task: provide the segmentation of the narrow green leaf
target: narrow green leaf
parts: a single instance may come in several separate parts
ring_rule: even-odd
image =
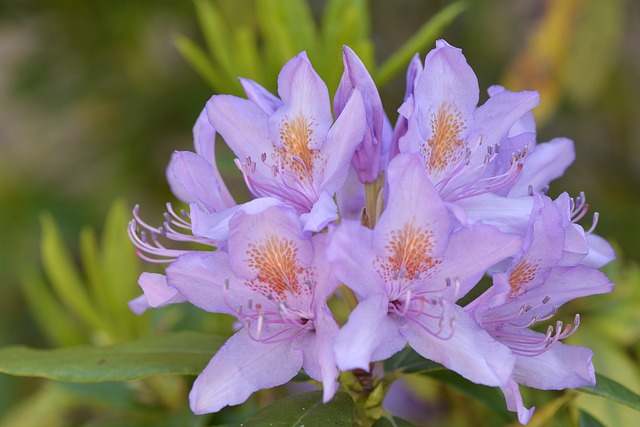
[[[189,39],[183,36],[178,36],[174,42],[178,50],[184,58],[189,64],[212,89],[217,92],[221,92],[225,87],[222,83],[224,81],[222,76],[214,67],[204,51]]]
[[[397,375],[401,374],[422,373],[434,370],[442,370],[446,369],[442,365],[424,358],[416,352],[411,347],[407,347],[390,358],[384,361],[384,369],[386,374],[393,374]]]
[[[316,29],[312,14],[306,0],[257,0],[257,16],[261,31],[264,36],[268,51],[275,52],[280,60],[279,67],[286,61],[303,50],[314,52],[317,39]]]
[[[256,0],[258,24],[265,43],[265,53],[271,69],[279,69],[285,62],[298,53],[295,47],[294,42],[287,32],[285,17],[279,13],[279,2],[271,0]]]
[[[338,85],[342,71],[341,67],[336,66],[342,55],[342,45],[348,45],[356,52],[367,68],[371,71],[373,66],[374,50],[369,36],[370,32],[369,3],[365,0],[330,0],[324,8],[321,27],[322,43],[322,57],[314,61],[314,65],[327,84],[330,94],[334,92]]]
[[[392,419],[382,418],[378,419],[371,427],[416,427],[412,423],[397,417],[392,417]]]
[[[582,387],[577,390],[610,399],[639,411],[640,411],[640,396],[626,387],[607,377],[600,374],[596,374],[596,385],[592,387]]]
[[[106,331],[110,330],[91,303],[88,297],[85,287],[67,250],[63,243],[55,221],[49,214],[44,214],[41,219],[42,228],[41,253],[43,265],[47,277],[51,282],[52,287],[62,302],[71,312],[92,329]]]
[[[90,227],[86,226],[81,230],[79,242],[80,255],[83,268],[87,279],[87,283],[91,298],[103,316],[108,310],[108,300],[107,289],[104,280],[100,263],[100,258],[97,239],[94,230]]]
[[[265,426],[278,427],[317,427],[336,426],[351,427],[355,412],[355,405],[352,399],[347,393],[338,392],[330,402],[322,404],[322,391],[313,391],[283,398],[264,408],[242,423],[242,427],[261,427]]]
[[[30,271],[24,274],[21,281],[22,288],[31,314],[35,319],[39,327],[45,334],[52,344],[59,346],[63,346],[83,344],[86,342],[85,335],[76,322],[69,315],[54,296],[51,291],[41,277],[35,273]]]
[[[129,340],[136,337],[140,327],[140,320],[128,309],[127,302],[139,295],[139,288],[136,283],[140,272],[140,266],[138,258],[126,232],[128,223],[131,215],[122,200],[113,203],[107,216],[102,236],[102,254],[101,264],[104,281],[104,295],[107,299],[109,322],[114,325],[117,332],[115,338],[120,341]]]
[[[229,85],[239,87],[236,81],[237,73],[234,65],[232,48],[233,48],[232,40],[229,36],[232,34],[224,19],[212,1],[208,0],[195,0],[196,13],[199,21],[201,30],[204,36],[210,55],[220,67],[227,79]]]
[[[236,59],[239,73],[239,77],[249,78],[255,80],[261,80],[261,70],[260,65],[261,59],[258,50],[255,31],[253,27],[249,25],[240,25],[234,32],[234,38],[236,49]]]
[[[12,375],[42,377],[61,381],[82,382],[123,381],[137,379],[160,374],[173,374],[196,375],[200,373],[218,348],[224,343],[224,339],[206,334],[191,332],[180,332],[156,337],[151,337],[107,347],[83,346],[44,350],[28,348],[23,346],[13,346],[0,349],[0,372]]]
[[[427,46],[433,43],[442,32],[458,15],[464,11],[466,7],[466,3],[460,1],[451,4],[440,11],[421,27],[416,34],[411,37],[408,41],[380,66],[374,78],[377,85],[381,86],[387,83],[392,77],[405,68],[415,53],[425,50]]]
[[[323,11],[321,30],[325,43],[332,46],[339,45],[341,41],[351,40],[350,41],[368,38],[370,31],[370,21],[369,6],[367,0],[329,0],[326,5]],[[369,65],[365,61],[365,65]]]
[[[582,411],[579,411],[579,415],[578,426],[581,427],[605,427],[605,425],[588,413],[584,411],[580,410]]]
[[[515,415],[507,410],[504,397],[498,388],[481,385],[471,382],[454,372],[449,370],[432,370],[424,373],[425,375],[438,380],[475,399],[484,404],[498,414],[502,415],[506,420],[515,420]]]

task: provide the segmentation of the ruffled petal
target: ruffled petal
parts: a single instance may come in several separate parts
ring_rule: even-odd
[[[300,217],[304,231],[313,232],[319,232],[325,228],[330,223],[338,219],[339,217],[336,204],[332,196],[327,191],[322,191],[318,199],[314,204],[310,212],[302,214]]]
[[[318,168],[318,172],[314,171],[314,182],[319,182],[316,188],[333,194],[340,190],[347,178],[350,163],[357,145],[362,141],[366,126],[366,118],[363,100],[358,90],[354,90],[345,107],[329,131],[322,152],[323,168]]]
[[[220,251],[210,253],[192,252],[179,257],[167,267],[167,284],[174,288],[192,304],[208,312],[223,313],[235,315],[238,307],[245,306],[250,299],[255,303],[262,303],[268,306],[268,300],[258,293],[247,287],[244,281],[235,277],[229,265],[229,255]]]
[[[196,202],[209,212],[213,212],[223,210],[229,206],[227,204],[228,200],[224,200],[221,190],[223,185],[220,179],[220,175],[215,173],[211,164],[203,157],[194,153],[186,151],[175,151],[172,157],[169,168],[175,180],[189,197],[181,199],[188,202]]]
[[[539,306],[541,301],[546,300],[547,302],[542,306],[534,308],[528,312],[528,316],[532,316],[536,314],[543,316],[549,313],[552,307],[559,307],[571,300],[582,297],[610,292],[614,289],[614,285],[605,274],[598,270],[580,265],[572,267],[560,267],[551,269],[542,285],[525,293],[522,297],[512,302],[513,306],[510,310],[515,310],[515,306],[519,306],[527,302],[532,305]]]
[[[593,234],[587,234],[587,239],[589,246],[589,251],[586,257],[580,262],[588,267],[600,268],[617,258],[614,250],[610,243],[600,236]]]
[[[389,299],[383,294],[375,294],[358,304],[350,315],[348,320],[337,335],[334,348],[338,367],[343,371],[354,369],[362,369],[369,372],[369,363],[386,359],[402,349],[407,342],[398,332],[398,327],[388,314]]]
[[[510,92],[512,91],[504,90],[491,97],[481,106],[475,112],[474,118],[476,127],[475,131],[476,135],[481,136],[483,145],[493,145],[500,142],[507,137],[513,126],[526,114],[539,104],[540,98],[538,92],[534,91]],[[485,153],[480,153],[483,158]]]
[[[478,196],[459,200],[455,203],[464,213],[464,217],[459,218],[469,223],[480,222],[495,226],[504,232],[519,234],[524,235],[530,218],[533,206],[533,197],[525,197],[509,198],[491,194],[485,194]]]
[[[592,386],[596,384],[596,380],[592,360],[593,352],[585,347],[566,345],[562,343],[555,343],[552,347],[542,354],[534,357],[516,356],[516,363],[513,374],[514,381],[526,386],[546,390],[560,390],[568,388],[576,388],[584,386]],[[529,330],[523,330],[522,334],[528,334],[543,335]]]
[[[528,409],[525,407],[520,393],[519,386],[515,381],[509,380],[508,385],[500,387],[505,397],[508,410],[517,412],[519,422],[523,425],[527,425],[535,410],[535,406]]]
[[[328,402],[336,392],[339,385],[336,380],[338,376],[338,371],[333,350],[334,341],[339,329],[326,305],[322,309],[318,311],[314,320],[315,333],[306,335],[296,342],[304,354],[303,368],[310,377],[318,381],[321,381],[323,385],[323,402]]]
[[[444,204],[441,200],[435,188],[425,173],[420,156],[413,154],[400,154],[390,164],[388,170],[388,181],[390,192],[386,208],[380,218],[374,231],[374,251],[379,255],[387,255],[389,250],[389,241],[395,233],[402,233],[404,229],[412,230],[403,242],[407,244],[413,242],[412,237],[423,239],[416,243],[425,243],[427,252],[420,253],[421,257],[436,257],[441,255],[446,247],[452,226],[450,216]]]
[[[483,329],[461,308],[456,305],[444,302],[445,308],[454,319],[452,335],[449,339],[440,338],[427,332],[416,322],[406,321],[399,329],[400,333],[405,337],[411,347],[424,357],[439,363],[476,383],[493,386],[502,386],[506,384],[511,375],[515,361],[514,357],[509,349],[495,340]],[[439,330],[438,319],[426,318],[423,325],[433,330]]]
[[[372,269],[375,256],[371,248],[373,231],[362,226],[357,221],[344,220],[338,225],[330,228],[325,256],[335,274],[344,284],[355,292],[362,298],[367,298],[370,294],[382,292],[385,288],[381,278]]]
[[[275,344],[266,344],[258,342],[250,338],[245,327],[229,339],[217,352],[204,370],[196,379],[191,390],[189,397],[191,409],[196,414],[216,412],[225,406],[243,403],[253,392],[283,384],[295,376],[302,366],[303,356],[301,350],[292,348],[292,342],[288,341]]]
[[[215,95],[206,103],[206,110],[209,120],[234,153],[243,162],[248,156],[257,161],[263,153],[271,153],[273,149],[269,134],[268,122],[269,117],[258,105],[251,101],[229,95]],[[265,174],[271,177],[271,170],[266,168]],[[262,166],[262,162],[258,162],[258,167]]]
[[[193,128],[194,145],[196,153],[204,158],[210,163],[216,180],[219,184],[219,190],[222,201],[226,207],[230,207],[236,204],[221,176],[218,169],[215,154],[215,149],[216,131],[209,121],[205,107],[201,112]]]
[[[252,80],[243,78],[239,78],[239,80],[249,100],[250,100],[257,104],[263,111],[269,115],[272,115],[278,108],[282,106],[283,102],[278,98],[258,83]]]
[[[562,176],[567,168],[572,164],[575,159],[575,152],[573,141],[565,138],[556,138],[548,142],[537,145],[535,151],[527,155],[521,172],[510,191],[509,192],[509,197],[515,197],[527,195],[530,187],[535,192],[540,192],[544,190],[551,181]]]
[[[443,257],[443,261],[439,266],[434,276],[430,277],[430,281],[444,283],[446,278],[458,280],[459,289],[448,288],[444,295],[448,298],[458,299],[462,297],[474,287],[490,267],[506,258],[515,255],[521,248],[521,240],[517,235],[503,233],[493,226],[477,224],[469,228],[463,228],[451,236],[447,249]],[[458,292],[455,296],[451,293]]]
[[[358,145],[351,162],[357,172],[361,182],[368,183],[375,181],[379,175],[381,166],[382,141],[385,116],[380,97],[374,81],[364,65],[352,49],[344,45],[343,50],[344,71],[341,81],[334,98],[334,113],[339,116],[352,94],[354,89],[358,90],[362,96],[366,114],[367,126],[363,141]]]
[[[250,280],[256,279],[258,269],[265,260],[271,262],[277,262],[281,256],[293,256],[295,259],[287,259],[304,267],[310,267],[313,256],[313,251],[309,233],[303,232],[299,218],[293,208],[282,204],[278,204],[261,210],[257,208],[249,211],[242,209],[231,219],[228,245],[231,265],[234,272],[240,277]]]
[[[330,101],[328,90],[324,82],[314,70],[308,60],[306,53],[302,52],[287,62],[283,67],[278,78],[278,92],[283,103],[271,116],[269,120],[270,134],[276,146],[282,146],[281,135],[283,126],[299,118],[303,120],[310,131],[306,143],[310,149],[320,149],[324,142],[328,131],[333,120],[331,112]]]

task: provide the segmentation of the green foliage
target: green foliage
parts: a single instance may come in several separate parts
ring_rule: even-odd
[[[391,419],[385,418],[381,418],[374,423],[372,427],[415,427],[412,423],[397,417],[392,417]]]
[[[579,389],[581,391],[610,399],[639,411],[640,411],[640,395],[632,391],[620,384],[600,374],[596,374],[596,385],[592,387],[583,387]]]
[[[225,339],[201,333],[191,332],[177,332],[156,337],[148,337],[107,347],[86,346],[70,347],[46,350],[38,350],[20,346],[11,346],[0,349],[0,372],[22,376],[34,376],[63,381],[82,382],[124,381],[148,377],[154,375],[196,375],[200,373],[218,348],[224,343]]]
[[[330,402],[322,404],[322,391],[314,391],[312,392],[302,393],[281,399],[259,411],[254,415],[242,423],[242,427],[260,427],[264,426],[283,427],[317,427],[334,426],[351,427],[355,413],[354,402],[348,394],[338,392]]]
[[[145,329],[145,322],[128,310],[127,302],[139,294],[136,282],[140,272],[140,265],[126,232],[130,215],[123,202],[115,202],[108,213],[100,245],[92,228],[85,227],[81,232],[79,248],[82,269],[78,269],[71,252],[66,248],[57,224],[50,214],[43,214],[41,218],[42,233],[41,246],[41,255],[46,281],[31,269],[24,273],[22,282],[24,294],[42,330],[52,343],[63,346],[89,342],[104,344],[129,340],[141,335]]]
[[[578,426],[581,427],[605,427],[602,423],[588,413],[584,411],[579,411],[579,415]]]
[[[382,64],[375,75],[375,80],[378,85],[384,85],[395,75],[404,70],[411,59],[416,53],[424,50],[426,46],[432,45],[438,37],[452,22],[457,17],[466,9],[466,3],[459,1],[449,5],[435,15],[419,29],[416,34],[406,41],[404,45]]]
[[[224,0],[216,2],[209,0],[195,0],[196,11],[207,49],[203,50],[190,40],[182,36],[176,39],[176,45],[184,57],[198,74],[218,93],[241,94],[241,87],[237,80],[237,76],[253,79],[274,92],[277,75],[283,64],[299,52],[306,51],[315,68],[326,83],[331,93],[337,88],[342,71],[336,64],[341,55],[342,45],[348,45],[358,54],[380,85],[387,83],[393,76],[402,71],[415,53],[425,51],[451,22],[466,8],[463,2],[453,3],[431,18],[428,22],[375,72],[374,51],[370,33],[370,16],[369,5],[366,0],[330,0],[325,3],[318,26],[307,0]]]

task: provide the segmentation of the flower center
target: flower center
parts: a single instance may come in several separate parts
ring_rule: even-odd
[[[280,137],[281,147],[276,147],[276,156],[283,166],[287,168],[291,171],[301,180],[305,179],[313,174],[314,162],[318,156],[317,150],[312,150],[309,146],[312,141],[313,130],[311,121],[302,116],[298,116],[291,120],[285,120],[282,125],[280,131]]]
[[[509,283],[511,290],[508,296],[508,301],[513,301],[526,292],[526,287],[534,280],[537,273],[540,269],[539,263],[530,262],[523,258],[516,265],[512,270],[509,277]]]
[[[441,259],[435,259],[430,256],[435,245],[433,232],[415,224],[413,220],[405,222],[402,227],[389,232],[387,242],[384,246],[388,255],[384,257],[377,256],[374,261],[374,266],[385,283],[390,286],[389,295],[391,300],[405,298],[406,291],[414,281],[418,280],[422,277],[427,277],[435,272],[435,268],[441,263]]]
[[[426,141],[426,145],[422,144],[421,151],[426,160],[426,167],[429,174],[440,177],[442,173],[447,171],[461,160],[465,152],[466,142],[461,136],[467,127],[460,111],[455,107],[445,102],[440,107],[437,112],[432,114],[430,123],[431,127],[432,137]]]
[[[250,243],[247,252],[247,265],[257,273],[257,279],[248,282],[248,286],[266,296],[271,296],[277,300],[284,301],[291,297],[295,297],[310,293],[314,279],[312,272],[302,266],[298,258],[298,246],[291,240],[274,236],[270,236],[261,243],[257,244]]]

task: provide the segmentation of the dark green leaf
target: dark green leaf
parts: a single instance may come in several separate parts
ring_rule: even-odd
[[[339,426],[350,427],[355,414],[355,405],[351,397],[347,393],[338,392],[330,402],[322,404],[322,391],[314,391],[286,397],[262,409],[242,423],[242,427],[318,427]]]
[[[593,387],[584,387],[577,389],[583,392],[603,397],[605,397],[630,407],[636,410],[640,411],[640,395],[630,390],[624,386],[609,378],[599,374],[596,374],[596,385]]]
[[[588,413],[583,411],[579,411],[579,417],[578,426],[581,427],[606,427],[601,422]]]
[[[394,416],[392,420],[385,418],[381,418],[376,421],[371,427],[416,427],[412,423]]]
[[[224,339],[206,334],[191,332],[180,332],[156,337],[152,337],[107,347],[79,346],[45,350],[28,348],[23,346],[13,346],[0,349],[0,372],[12,375],[42,377],[56,380],[78,382],[126,381],[161,374],[178,374],[195,375],[199,374],[216,351],[223,344]]]
[[[484,404],[495,412],[505,417],[505,419],[514,420],[515,415],[507,410],[504,397],[498,388],[485,386],[471,382],[452,371],[446,370],[433,370],[423,373],[425,375],[438,380],[475,399]]]
[[[407,347],[384,362],[384,368],[386,373],[393,373],[391,372],[408,374],[413,373],[419,373],[434,370],[444,370],[445,368],[441,365],[435,362],[426,359],[417,353],[410,347]]]

